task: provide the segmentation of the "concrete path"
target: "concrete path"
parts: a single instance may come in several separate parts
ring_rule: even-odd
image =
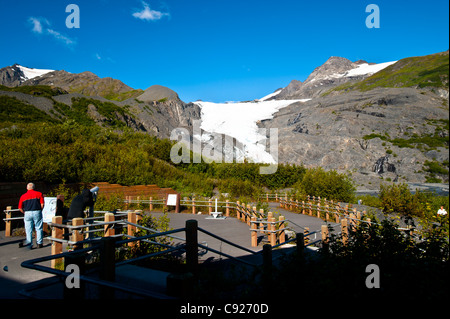
[[[30,286],[30,283],[37,283],[40,281],[53,276],[49,274],[24,268],[20,266],[23,261],[50,255],[51,253],[51,246],[48,241],[44,241],[44,247],[37,249],[19,248],[19,243],[25,239],[24,237],[5,237],[5,232],[1,230],[0,235],[0,299],[9,299],[24,298],[19,295],[19,291]]]

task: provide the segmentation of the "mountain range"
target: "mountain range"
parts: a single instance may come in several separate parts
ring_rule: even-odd
[[[261,128],[277,128],[279,148],[278,162],[302,164],[308,167],[319,166],[351,174],[357,184],[377,187],[381,181],[394,180],[411,182],[440,181],[448,182],[448,165],[449,127],[448,100],[449,56],[447,51],[420,57],[408,57],[397,61],[375,64],[361,60],[354,62],[342,57],[330,57],[325,63],[314,70],[305,81],[292,80],[290,84],[262,98],[246,103],[263,108],[270,101],[289,101],[285,107],[275,110],[272,116],[262,118],[255,123]],[[0,69],[0,107],[10,115],[3,117],[2,123],[13,122],[14,116],[26,112],[37,112],[36,118],[59,122],[67,120],[89,121],[98,125],[119,129],[125,126],[163,138],[169,138],[173,129],[181,127],[192,129],[193,121],[206,118],[201,103],[186,103],[180,100],[178,94],[169,88],[154,84],[145,90],[133,89],[119,80],[99,77],[89,71],[74,74],[61,70],[41,70],[28,68],[16,64]]]

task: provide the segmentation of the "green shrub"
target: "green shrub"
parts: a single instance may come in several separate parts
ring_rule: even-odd
[[[449,172],[448,169],[441,167],[441,165],[436,161],[430,161],[426,160],[424,164],[427,168],[423,170],[425,171],[433,174],[437,174],[448,175]]]
[[[448,209],[448,197],[437,196],[430,192],[423,192],[416,190],[414,194],[409,190],[408,184],[401,183],[403,184],[395,184],[391,185],[381,184],[380,187],[379,198],[381,203],[381,207],[385,213],[397,213],[403,216],[409,216],[430,219],[434,218],[438,209],[442,205]]]
[[[295,187],[300,193],[308,195],[318,196],[332,200],[346,202],[353,202],[355,198],[355,187],[351,179],[346,174],[340,174],[333,170],[329,171],[325,171],[321,167],[317,168],[308,169],[300,182],[295,185]]]

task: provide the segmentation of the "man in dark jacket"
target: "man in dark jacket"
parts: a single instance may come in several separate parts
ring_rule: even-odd
[[[93,196],[90,190],[86,188],[84,189],[83,189],[81,194],[77,195],[72,201],[69,210],[67,217],[68,219],[79,218],[84,218],[84,211],[86,208],[94,205],[94,201]]]

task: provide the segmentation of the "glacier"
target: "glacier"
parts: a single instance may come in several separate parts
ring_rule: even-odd
[[[276,164],[277,162],[270,153],[266,151],[266,135],[261,134],[257,124],[258,122],[263,120],[272,119],[274,113],[287,106],[297,102],[305,102],[311,99],[300,99],[296,100],[274,100],[266,101],[258,100],[251,102],[218,103],[198,101],[194,103],[200,107],[201,111],[201,129],[209,133],[214,133],[227,135],[233,137],[244,146],[244,157],[251,162],[259,163]],[[193,136],[198,139],[205,141],[205,136]]]

